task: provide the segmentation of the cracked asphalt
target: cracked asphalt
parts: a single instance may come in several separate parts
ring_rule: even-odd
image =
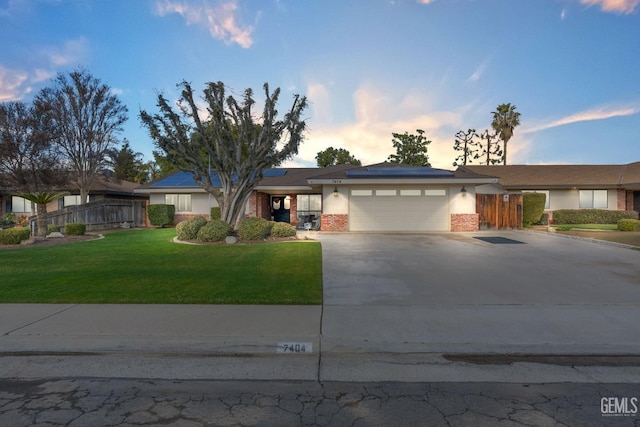
[[[44,380],[0,380],[0,426],[7,426],[185,426],[496,426],[640,426],[640,418],[636,413],[625,416],[604,416],[601,411],[601,399],[609,397],[640,397],[640,387],[632,384],[519,384],[481,383],[376,383],[241,381],[189,381],[110,379],[48,379]]]

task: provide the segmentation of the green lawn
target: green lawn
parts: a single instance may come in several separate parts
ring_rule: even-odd
[[[321,247],[319,242],[277,242],[260,244],[210,245],[197,246],[171,243],[175,229],[154,229],[150,230],[133,230],[110,233],[100,240],[41,247],[23,247],[0,251],[0,303],[115,303],[248,304],[320,304],[322,299]]]
[[[601,230],[618,230],[617,224],[563,224],[555,226],[557,230],[563,231],[567,231],[573,229],[578,229]]]

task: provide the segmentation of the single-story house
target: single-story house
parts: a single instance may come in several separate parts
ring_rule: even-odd
[[[250,197],[245,212],[247,216],[256,216],[271,220],[290,223],[298,227],[308,226],[326,231],[424,232],[441,231],[474,231],[478,229],[478,216],[476,209],[475,189],[477,185],[497,183],[497,178],[462,169],[454,171],[424,167],[416,167],[386,163],[365,166],[340,165],[323,168],[278,168],[266,170],[256,189]],[[198,215],[208,217],[211,207],[218,206],[215,198],[204,191],[194,180],[190,173],[181,171],[142,186],[134,191],[149,194],[151,204],[171,204],[176,206],[176,222]],[[211,177],[214,182],[217,178],[214,170]]]
[[[148,194],[133,191],[141,184],[122,180],[116,180],[100,177],[89,192],[89,202],[105,199],[118,199],[135,200],[148,199]],[[30,201],[18,196],[14,190],[0,187],[0,219],[6,214],[12,213],[19,217],[27,218],[35,214],[32,210],[32,205]],[[50,212],[70,206],[74,206],[80,204],[80,196],[78,188],[60,189],[61,192],[67,192],[68,194],[51,203],[47,207],[47,211]]]
[[[498,178],[497,184],[480,185],[476,190],[480,194],[516,193],[525,192],[541,192],[547,195],[545,210],[552,221],[553,211],[561,209],[598,209],[640,211],[640,162],[618,165],[469,165],[459,168],[467,172],[493,176]]]

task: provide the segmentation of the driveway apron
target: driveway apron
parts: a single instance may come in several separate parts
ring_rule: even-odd
[[[640,252],[633,250],[527,231],[490,232],[407,235],[381,234],[323,234],[319,236],[323,249],[324,310],[322,330],[324,351],[331,353],[389,352],[394,353],[503,353],[568,354],[578,353],[625,354],[640,352],[640,342],[633,337],[640,337]],[[516,241],[509,244],[487,243],[476,237],[500,237]]]

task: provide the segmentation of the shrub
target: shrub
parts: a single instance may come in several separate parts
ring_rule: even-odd
[[[30,235],[30,232],[29,228],[23,227],[17,227],[1,230],[0,231],[0,244],[19,244],[23,240],[29,239]]]
[[[217,220],[221,219],[221,211],[220,207],[212,207],[210,210],[210,219],[213,220]]]
[[[181,222],[176,226],[176,235],[179,240],[192,240],[196,239],[199,231],[206,223],[206,219],[201,216],[197,216]]]
[[[616,224],[621,219],[638,219],[638,213],[634,211],[604,210],[602,209],[586,209],[568,210],[557,210],[553,212],[553,220],[554,224]]]
[[[276,222],[272,224],[271,232],[271,236],[276,237],[290,237],[296,235],[296,231],[295,227],[290,224],[283,222]]]
[[[59,232],[60,232],[60,226],[59,226],[55,224],[48,224],[47,227],[48,233]]]
[[[84,235],[86,231],[86,224],[80,223],[69,223],[65,224],[65,231],[67,235]]]
[[[233,227],[229,224],[223,221],[218,219],[219,220],[213,220],[209,222],[200,229],[197,236],[198,241],[205,242],[216,242],[224,240],[233,230]]]
[[[242,218],[238,224],[238,237],[243,240],[262,240],[269,236],[271,229],[273,223],[263,218],[256,217]]]
[[[175,205],[153,204],[155,205],[149,205],[147,209],[148,214],[150,223],[154,226],[163,227],[172,223],[175,215]]]
[[[640,220],[632,219],[620,219],[617,224],[618,226],[618,230],[623,231],[640,231]]]
[[[17,221],[16,215],[12,213],[8,213],[4,215],[4,216],[0,221],[0,229],[3,228],[14,227]]]
[[[523,221],[524,225],[529,225],[534,224],[539,222],[544,212],[546,197],[545,193],[540,193],[525,192],[523,195]]]

